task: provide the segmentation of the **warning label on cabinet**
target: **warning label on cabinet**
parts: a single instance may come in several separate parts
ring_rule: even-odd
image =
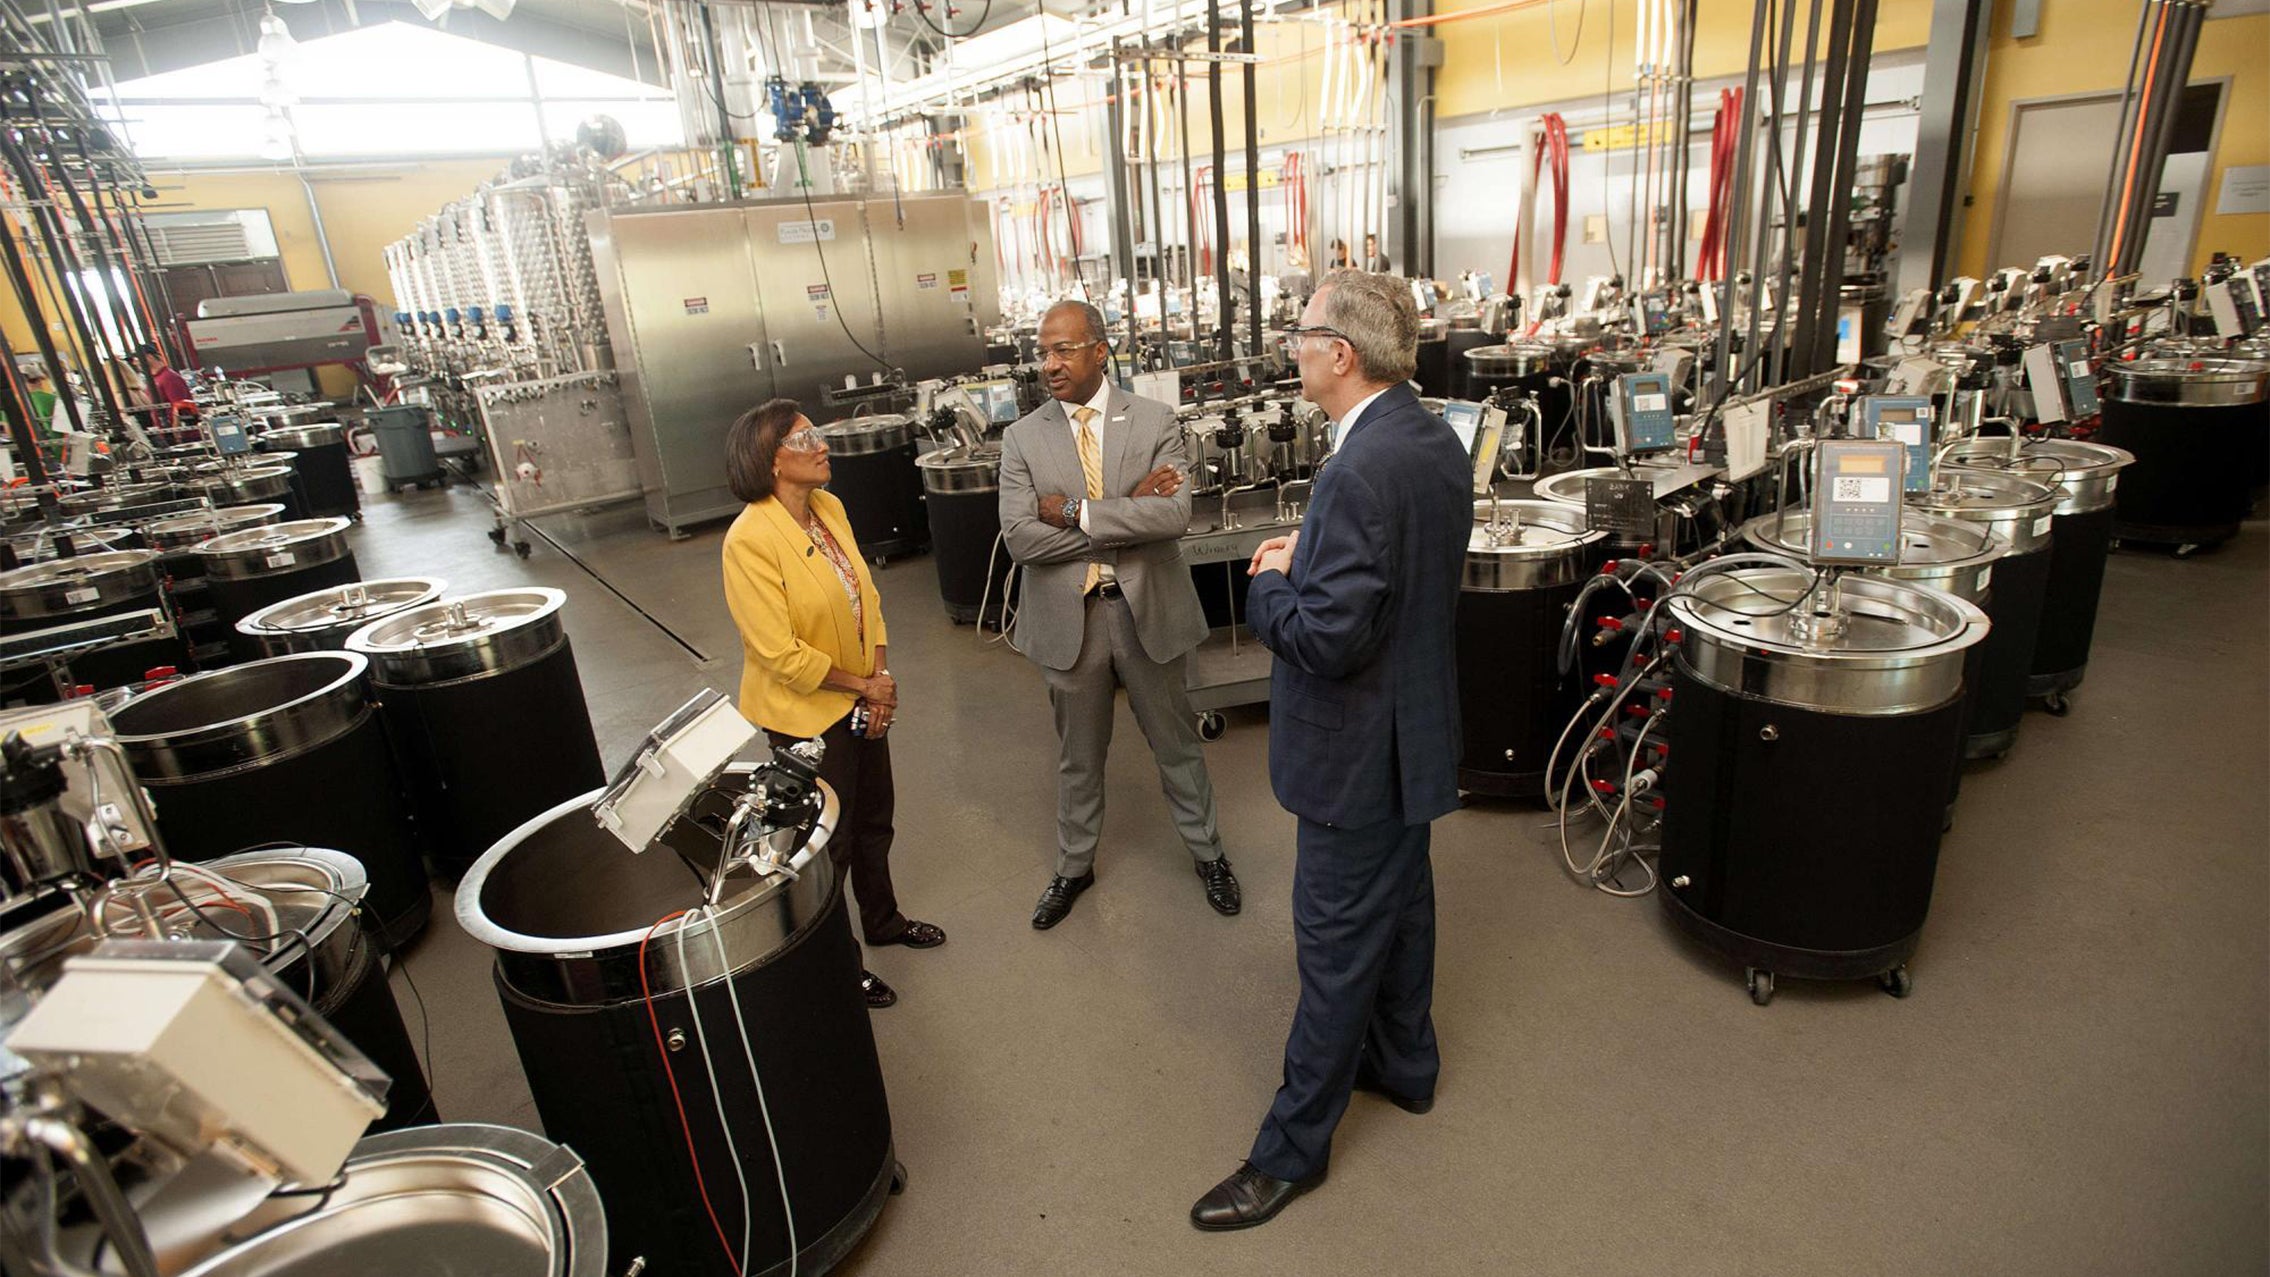
[[[953,269],[946,272],[950,291],[956,294],[963,294],[969,292],[968,271],[964,269]]]
[[[699,315],[708,313],[710,308],[709,301],[706,297],[690,297],[683,300],[684,312],[689,315]]]
[[[938,288],[938,276],[933,273],[925,273],[916,275],[917,290],[929,291]]]
[[[824,322],[830,319],[831,315],[830,307],[831,293],[829,286],[825,284],[807,284],[807,300],[812,307],[817,319]]]

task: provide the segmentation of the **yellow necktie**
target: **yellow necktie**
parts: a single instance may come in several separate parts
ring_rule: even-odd
[[[1100,499],[1103,494],[1103,475],[1098,442],[1090,424],[1099,413],[1091,406],[1080,406],[1073,411],[1078,425],[1077,446],[1088,499]],[[1087,567],[1082,590],[1083,595],[1093,592],[1099,583],[1101,574],[1101,565],[1091,562]]]

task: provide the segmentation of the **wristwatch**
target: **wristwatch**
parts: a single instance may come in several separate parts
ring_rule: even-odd
[[[1083,502],[1082,498],[1076,497],[1071,497],[1066,499],[1062,509],[1062,515],[1068,529],[1077,529],[1080,525],[1080,513]]]

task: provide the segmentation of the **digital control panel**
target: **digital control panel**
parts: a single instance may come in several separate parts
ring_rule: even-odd
[[[217,450],[223,456],[239,455],[251,451],[252,442],[239,421],[232,417],[217,416],[209,422],[208,429]]]
[[[2088,358],[2086,343],[2076,338],[2052,343],[2060,373],[2064,380],[2067,404],[2072,416],[2076,418],[2096,415],[2101,407],[2096,392],[2095,374]]]
[[[1618,377],[1610,398],[1611,415],[1616,429],[1619,451],[1626,455],[1665,451],[1676,446],[1676,430],[1671,401],[1672,383],[1669,375],[1659,372],[1626,373]]]
[[[1496,464],[1503,444],[1506,416],[1504,410],[1470,401],[1452,400],[1444,404],[1442,415],[1468,453],[1472,467],[1474,491],[1478,494],[1488,494],[1495,479]]]
[[[1811,558],[1819,564],[1893,565],[1899,561],[1902,480],[1908,451],[1905,445],[1891,440],[1824,440],[1817,444]]]
[[[1929,469],[1934,438],[1932,400],[1921,396],[1869,396],[1862,399],[1855,434],[1860,438],[1898,442],[1907,448],[1903,491],[1910,494],[1927,491],[1930,481]]]

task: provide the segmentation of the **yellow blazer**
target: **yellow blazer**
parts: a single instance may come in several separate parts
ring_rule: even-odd
[[[811,493],[811,506],[853,563],[866,620],[863,644],[837,571],[775,497],[748,504],[730,527],[723,542],[724,593],[742,641],[744,659],[738,705],[743,716],[760,727],[797,736],[817,736],[846,715],[858,699],[851,693],[820,686],[833,666],[864,676],[876,672],[875,649],[888,643],[879,597],[839,499],[822,489]]]

